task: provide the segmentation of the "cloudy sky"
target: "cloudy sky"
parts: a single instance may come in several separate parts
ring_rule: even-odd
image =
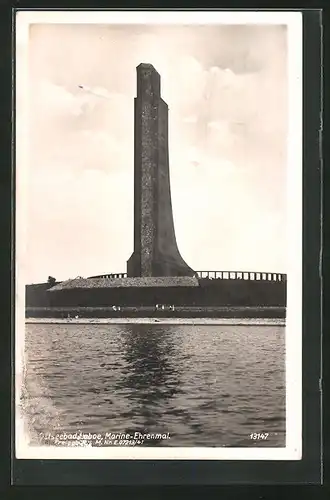
[[[26,132],[29,150],[27,166],[25,224],[26,228],[25,267],[27,282],[45,281],[49,274],[61,279],[111,272],[126,272],[126,262],[133,249],[133,104],[136,93],[136,66],[141,62],[152,63],[161,75],[162,96],[169,106],[169,127],[170,169],[175,226],[179,249],[186,262],[196,270],[240,270],[286,272],[286,160],[287,114],[286,27],[278,25],[153,26],[33,24],[29,31],[29,125]]]

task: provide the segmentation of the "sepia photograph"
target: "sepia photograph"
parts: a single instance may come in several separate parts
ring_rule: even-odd
[[[302,326],[302,24],[299,12],[72,11],[20,11],[16,13],[15,40],[16,270],[15,299],[15,453],[17,458],[52,459],[124,459],[301,460],[302,399],[301,378]]]

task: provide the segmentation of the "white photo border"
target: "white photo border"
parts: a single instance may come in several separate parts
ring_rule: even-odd
[[[197,447],[177,448],[123,447],[99,448],[33,447],[28,445],[23,421],[17,403],[15,411],[15,456],[19,459],[86,459],[189,460],[300,460],[302,456],[302,215],[303,142],[302,87],[303,78],[302,53],[302,12],[278,12],[168,11],[50,11],[21,10],[16,12],[16,131],[16,264],[15,325],[15,400],[19,402],[24,370],[25,294],[25,287],[23,259],[26,237],[25,211],[26,195],[25,185],[27,177],[26,160],[28,153],[27,137],[24,131],[28,125],[28,37],[30,24],[136,24],[190,24],[250,24],[277,25],[282,24],[287,26],[288,58],[289,120],[287,174],[288,216],[287,230],[288,256],[286,344],[286,446],[282,448],[203,448]]]

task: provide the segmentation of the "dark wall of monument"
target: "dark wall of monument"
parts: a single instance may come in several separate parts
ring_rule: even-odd
[[[112,305],[131,306],[155,306],[155,304],[173,304],[179,306],[244,306],[286,306],[286,281],[276,282],[240,280],[200,280],[200,287],[181,287],[173,288],[169,287],[155,288],[150,287],[136,289],[132,288],[80,289],[70,289],[58,291],[47,292],[48,285],[31,285],[26,287],[26,307],[58,307],[62,306],[91,307],[107,307]]]
[[[49,294],[47,291],[50,287],[49,283],[43,283],[39,284],[33,284],[26,286],[26,291],[25,295],[26,307],[45,307],[49,306]]]

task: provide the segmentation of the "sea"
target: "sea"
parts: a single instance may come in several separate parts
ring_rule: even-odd
[[[54,445],[54,436],[79,434],[112,435],[153,434],[154,439],[141,442],[145,446],[196,447],[285,447],[285,327],[280,324],[249,324],[248,319],[245,324],[230,324],[94,323],[86,324],[68,323],[58,324],[46,323],[26,324],[25,339],[25,369],[19,405],[28,431],[30,445]],[[108,440],[103,446],[117,444]]]

